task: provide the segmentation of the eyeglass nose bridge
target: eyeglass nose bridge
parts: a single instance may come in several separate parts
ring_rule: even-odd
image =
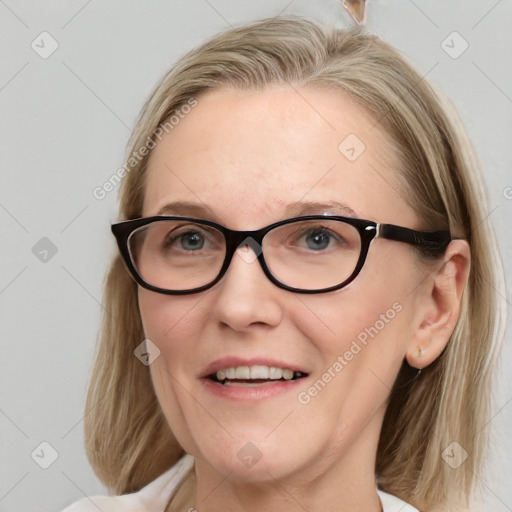
[[[269,228],[265,228],[254,231],[237,231],[225,228],[224,235],[226,242],[226,264],[229,266],[236,251],[241,247],[247,247],[253,251],[255,257],[247,258],[253,261],[256,259],[263,260],[263,238],[270,230]]]
[[[242,247],[248,247],[247,258],[243,254],[239,254],[246,263],[252,263],[257,259],[265,274],[268,276],[269,272],[265,264],[262,245],[264,236],[273,228],[264,228],[259,230],[249,231],[238,231],[225,228],[224,233],[226,244],[226,253],[224,262],[219,276],[216,281],[221,279],[228,269],[237,250]]]

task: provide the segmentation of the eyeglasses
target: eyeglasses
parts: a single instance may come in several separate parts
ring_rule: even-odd
[[[238,247],[250,247],[253,252],[238,252],[248,263],[257,260],[269,280],[282,289],[300,293],[322,293],[340,289],[354,280],[361,270],[366,259],[370,244],[377,237],[406,243],[420,248],[431,256],[441,256],[451,240],[450,231],[418,231],[390,224],[381,224],[361,219],[327,215],[308,215],[284,220],[254,231],[235,231],[211,221],[186,217],[168,216],[157,216],[120,222],[112,225],[112,231],[116,238],[120,252],[129,271],[137,283],[146,289],[165,294],[190,294],[207,290],[221,280],[228,268]]]

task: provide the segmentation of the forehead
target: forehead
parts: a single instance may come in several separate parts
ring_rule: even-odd
[[[173,211],[165,206],[176,202],[197,204],[200,218],[209,217],[234,228],[255,229],[265,224],[280,220],[299,203],[340,203],[349,209],[337,212],[345,215],[349,211],[358,216],[386,222],[404,223],[404,218],[414,222],[415,216],[403,198],[398,171],[398,159],[387,136],[369,114],[340,90],[322,90],[310,88],[276,87],[262,91],[223,89],[211,91],[197,98],[198,103],[156,146],[149,160],[144,195],[144,216],[162,213],[190,215],[193,211]]]

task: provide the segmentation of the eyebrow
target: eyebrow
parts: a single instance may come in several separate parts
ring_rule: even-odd
[[[338,201],[312,202],[304,202],[300,201],[286,205],[284,212],[284,218],[328,213],[351,217],[357,217],[356,212],[346,204]],[[214,210],[206,205],[197,203],[182,201],[167,203],[161,208],[156,215],[179,215],[196,217],[201,218],[211,218],[215,220],[220,220],[214,212]]]

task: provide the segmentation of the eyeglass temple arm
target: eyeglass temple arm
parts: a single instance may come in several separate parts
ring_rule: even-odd
[[[450,232],[448,230],[434,231],[417,231],[412,229],[390,224],[377,224],[377,237],[403,242],[427,249],[436,250],[445,250],[452,239]]]

